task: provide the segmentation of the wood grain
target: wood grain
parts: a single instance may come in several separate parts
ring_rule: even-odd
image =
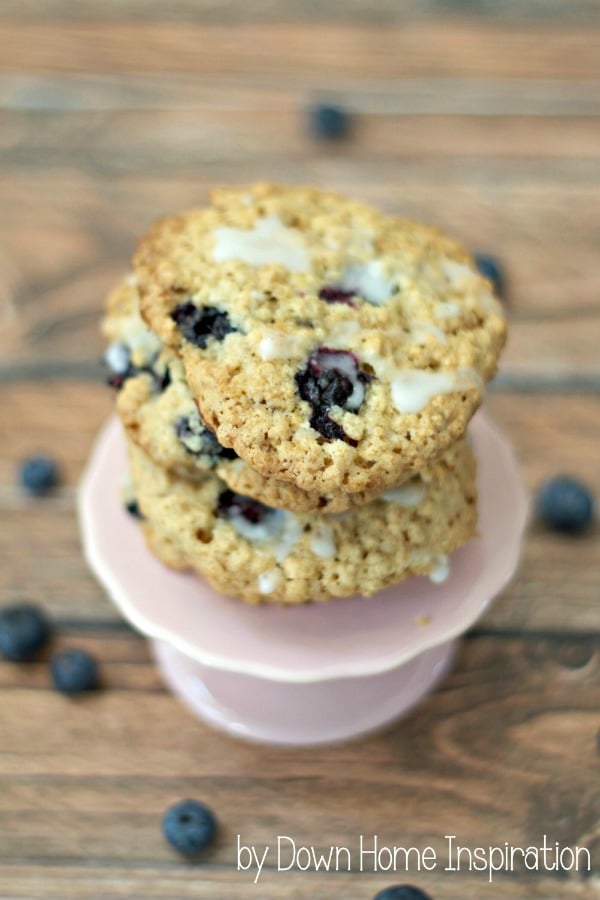
[[[92,0],[79,0],[75,5],[69,0],[3,0],[2,15],[12,23],[22,20],[56,19],[60,21],[103,20],[115,25],[135,21],[208,21],[239,25],[248,21],[268,22],[327,21],[339,24],[340,19],[362,23],[404,23],[409,19],[426,20],[437,15],[474,19],[540,23],[581,21],[587,24],[598,24],[598,7],[595,0],[570,0],[569,4],[558,0],[530,0],[525,4],[519,0],[504,0],[500,3],[491,3],[487,0],[452,0],[405,0],[400,4],[395,0],[379,0],[376,6],[369,0],[344,0],[343,4],[335,2],[326,4],[308,3],[304,0],[254,0],[251,7],[243,0],[181,0],[176,4],[169,6],[166,15],[164,0],[130,0],[125,7],[119,0],[105,0],[101,5]]]
[[[0,20],[0,70],[38,72],[186,72],[198,75],[235,72],[240,79],[259,70],[276,79],[282,72],[287,79],[310,70],[324,77],[360,72],[365,77],[399,78],[408,76],[475,77],[599,78],[600,58],[595,33],[585,26],[541,22],[534,26],[495,24],[439,17],[425,22],[412,21],[399,25],[346,24],[343,19],[335,23],[248,23],[241,29],[202,22],[120,22],[118,28],[101,20],[47,22],[31,21],[13,22]]]
[[[216,846],[206,854],[201,878],[216,885],[227,872],[238,890],[244,878],[234,874],[236,835],[254,844],[272,844],[276,834],[287,834],[322,851],[332,844],[346,846],[357,856],[359,835],[377,834],[383,843],[434,847],[440,861],[447,861],[445,834],[456,834],[468,846],[486,846],[506,840],[523,847],[542,838],[541,823],[552,823],[552,841],[588,847],[596,842],[600,799],[595,738],[600,687],[600,645],[597,641],[472,639],[463,647],[453,675],[412,717],[382,735],[339,748],[279,750],[234,743],[198,724],[169,696],[157,688],[157,675],[138,637],[69,635],[58,642],[85,645],[100,658],[107,689],[79,705],[46,690],[47,673],[42,663],[29,666],[15,687],[12,667],[0,666],[3,723],[0,732],[0,825],[3,834],[0,861],[44,866],[50,858],[58,865],[99,867],[106,873],[125,865],[135,870],[182,873],[159,834],[161,812],[178,796],[189,794],[205,798],[219,814],[221,829]],[[474,875],[456,882],[448,875],[436,881],[444,896],[480,896]],[[386,880],[356,872],[344,884],[364,885],[365,896]],[[286,877],[271,871],[264,889]],[[574,896],[586,896],[586,883],[577,881]],[[144,746],[143,774],[135,748]],[[503,883],[509,889],[516,876],[504,876]],[[540,883],[551,891],[552,878]],[[576,752],[576,769],[568,765]]]
[[[439,225],[473,248],[498,255],[507,273],[511,339],[488,407],[514,443],[529,490],[557,471],[572,472],[599,492],[600,374],[598,240],[600,233],[600,18],[597,0],[418,0],[316,4],[300,0],[185,0],[168,6],[163,0],[6,0],[0,6],[0,553],[0,604],[25,596],[46,606],[58,624],[52,648],[81,645],[100,659],[104,690],[74,703],[50,690],[46,658],[27,667],[0,663],[0,898],[268,898],[365,899],[398,880],[418,884],[438,900],[555,900],[600,897],[600,803],[597,736],[600,701],[599,524],[578,541],[552,536],[532,520],[518,575],[463,643],[454,672],[414,714],[382,735],[337,748],[282,750],[241,744],[202,726],[165,692],[144,641],[123,622],[83,561],[75,510],[76,488],[95,434],[111,410],[112,395],[100,382],[98,318],[103,295],[126,271],[136,240],[159,214],[201,203],[212,184],[268,179],[331,186],[412,218]],[[387,844],[434,845],[445,860],[444,833],[455,833],[466,846],[537,843],[545,831],[551,839],[590,848],[594,868],[587,878],[518,871],[487,880],[477,873],[278,873],[271,860],[258,886],[235,866],[236,835],[259,845],[284,832],[321,849],[336,843],[356,849],[359,834],[377,834]],[[188,865],[169,851],[159,832],[165,807],[184,796],[198,796],[213,805],[220,821],[219,839],[200,865]],[[40,449],[58,458],[63,476],[60,489],[44,500],[26,500],[16,481],[18,460]],[[317,99],[340,103],[354,115],[350,141],[334,146],[312,140],[306,132],[307,108]]]
[[[305,178],[331,185],[384,205],[394,212],[439,225],[473,248],[491,251],[501,257],[507,272],[511,335],[502,370],[507,376],[555,379],[600,378],[600,358],[597,351],[599,275],[596,260],[600,213],[599,167],[588,176],[575,168],[558,179],[538,173],[534,180],[528,167],[497,166],[484,178],[481,169],[453,170],[437,162],[432,168],[399,163],[372,169],[372,179],[354,188],[368,167],[364,159],[325,156],[302,165]],[[66,131],[55,145],[59,154],[51,179],[39,163],[26,175],[21,161],[16,172],[0,177],[0,351],[0,373],[35,366],[80,365],[89,367],[101,357],[102,347],[97,326],[104,294],[125,272],[137,238],[154,218],[170,209],[184,208],[204,201],[208,183],[174,179],[171,168],[167,177],[124,174],[117,179],[81,171],[86,154],[79,148],[76,166],[65,157]],[[280,158],[272,176],[287,179],[290,162]],[[216,168],[223,178],[228,165],[221,161]],[[547,248],[560,244],[561,252],[553,254]]]

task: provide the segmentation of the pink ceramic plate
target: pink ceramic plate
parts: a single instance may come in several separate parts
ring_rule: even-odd
[[[156,560],[147,549],[139,525],[123,510],[120,488],[127,474],[125,443],[118,420],[109,421],[97,441],[80,490],[80,512],[86,556],[92,568],[124,615],[143,633],[205,667],[271,680],[296,684],[379,675],[399,667],[420,654],[451,641],[470,627],[514,572],[527,515],[527,499],[512,451],[502,434],[481,411],[473,421],[470,431],[479,465],[479,537],[451,556],[451,575],[443,584],[433,584],[428,578],[414,578],[370,598],[354,597],[294,608],[256,607],[222,596],[195,575],[173,572]]]

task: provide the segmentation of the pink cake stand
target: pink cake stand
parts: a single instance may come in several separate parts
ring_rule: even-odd
[[[125,617],[151,640],[158,665],[168,686],[196,715],[232,735],[277,744],[320,744],[353,738],[387,724],[411,708],[431,690],[450,665],[458,636],[470,627],[514,573],[527,516],[527,500],[513,452],[501,433],[481,411],[474,419],[470,430],[478,460],[479,506],[479,537],[452,555],[450,577],[440,585],[416,577],[369,598],[354,597],[298,607],[250,606],[219,594],[196,575],[170,571],[148,551],[139,525],[123,509],[120,490],[127,474],[126,447],[118,420],[108,422],[97,440],[78,494],[83,542],[88,563]]]

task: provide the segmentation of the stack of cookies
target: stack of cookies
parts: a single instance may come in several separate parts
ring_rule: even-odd
[[[505,341],[505,324],[500,304],[466,252],[453,241],[432,229],[380,213],[366,205],[326,191],[260,184],[246,189],[215,190],[208,207],[162,219],[141,242],[133,260],[133,274],[110,295],[103,329],[110,343],[106,355],[129,448],[133,489],[149,548],[169,566],[196,571],[224,594],[250,602],[294,604],[356,594],[368,595],[415,574],[442,581],[449,571],[448,555],[474,535],[477,520],[475,462],[465,434]]]

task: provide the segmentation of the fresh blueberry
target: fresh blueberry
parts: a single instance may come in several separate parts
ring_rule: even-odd
[[[226,488],[219,496],[217,503],[217,516],[224,518],[229,518],[233,515],[238,515],[244,518],[250,524],[260,524],[266,517],[275,513],[275,510],[249,497],[238,494]]]
[[[328,440],[342,440],[355,447],[357,442],[347,436],[343,428],[328,415],[332,406],[338,406],[348,411],[357,412],[364,400],[365,386],[371,381],[371,376],[359,369],[357,356],[347,351],[323,347],[317,350],[310,356],[304,369],[297,373],[295,379],[299,394],[312,407],[312,413],[309,421],[312,427]]]
[[[327,140],[341,140],[347,137],[350,131],[351,125],[351,119],[347,111],[338,106],[327,104],[317,104],[310,111],[310,125],[312,134],[317,138]]]
[[[41,496],[47,493],[58,484],[59,476],[58,468],[56,462],[48,456],[40,455],[30,457],[21,463],[20,474],[20,481],[22,486],[26,492],[33,496]]]
[[[328,303],[341,303],[354,308],[356,304],[352,302],[352,298],[355,297],[355,291],[342,288],[334,285],[335,286],[324,286],[319,292],[319,298]]]
[[[144,516],[139,506],[137,499],[133,498],[128,500],[125,504],[125,508],[128,513],[134,518],[139,520],[143,520]]]
[[[477,253],[474,256],[475,263],[480,273],[491,282],[495,293],[497,297],[503,298],[505,294],[505,279],[499,261],[487,254]]]
[[[234,459],[238,457],[234,450],[222,447],[214,434],[203,422],[199,415],[196,411],[188,416],[179,417],[174,424],[174,429],[177,437],[187,451],[194,456],[207,455],[214,466],[219,458]]]
[[[47,642],[51,632],[51,626],[44,612],[33,604],[23,602],[9,605],[0,610],[0,655],[9,661],[20,662],[31,660]]]
[[[205,349],[210,338],[220,341],[224,339],[226,335],[237,330],[232,325],[226,312],[215,307],[198,307],[189,300],[176,306],[171,313],[171,317],[177,325],[184,338],[200,348]]]
[[[539,491],[537,499],[537,510],[540,517],[545,524],[554,530],[574,534],[582,532],[590,523],[594,514],[594,500],[588,488],[580,482],[570,476],[557,476],[543,485]]]
[[[194,856],[211,843],[216,833],[216,821],[214,815],[208,806],[195,800],[188,799],[179,802],[169,808],[163,817],[162,826],[163,833],[166,839],[177,851],[186,856]]]
[[[398,885],[389,887],[379,892],[375,895],[374,900],[431,900],[431,897],[420,889],[409,885]]]
[[[78,694],[95,689],[98,685],[98,667],[95,659],[85,650],[71,648],[57,653],[50,659],[50,671],[55,686],[60,692],[68,694]]]

